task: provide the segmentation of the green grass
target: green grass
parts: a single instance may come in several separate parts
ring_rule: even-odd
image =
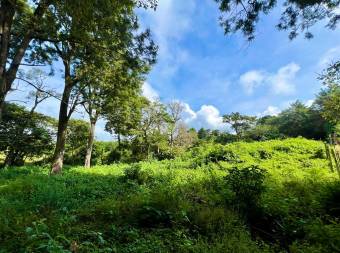
[[[85,169],[81,167],[65,168],[63,175],[52,177],[48,176],[48,168],[34,167],[10,168],[0,172],[0,252],[84,252],[243,252],[340,252],[340,184],[336,174],[330,172],[323,148],[323,143],[298,138],[279,141],[244,143],[236,143],[225,146],[209,144],[194,148],[173,161],[147,162],[132,165],[122,164]],[[247,174],[229,173],[231,168],[236,167],[241,171],[252,166],[257,166],[265,171],[263,183],[257,173]]]

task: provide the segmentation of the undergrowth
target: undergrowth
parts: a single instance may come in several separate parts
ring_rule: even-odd
[[[0,172],[0,252],[203,252],[340,252],[340,208],[339,204],[340,184],[336,174],[330,171],[323,152],[323,143],[297,138],[287,140],[247,143],[234,143],[227,146],[208,144],[193,148],[180,157],[172,160],[102,166],[86,169],[79,167],[65,168],[63,175],[48,177],[48,168],[35,167],[9,168]]]

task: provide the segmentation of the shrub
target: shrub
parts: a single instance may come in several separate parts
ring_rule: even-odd
[[[272,158],[272,154],[265,150],[260,150],[258,151],[260,159],[265,159],[263,160],[268,159]]]
[[[266,171],[262,169],[255,165],[241,169],[235,168],[230,169],[228,174],[225,178],[230,188],[235,194],[234,198],[234,202],[237,207],[241,212],[245,214],[250,211],[252,212],[259,208],[258,202],[265,188],[263,184],[265,177]]]
[[[144,206],[139,210],[138,215],[138,223],[140,227],[148,228],[157,227],[170,227],[173,219],[171,212],[165,210],[161,210],[151,206]]]
[[[325,195],[322,200],[322,204],[326,213],[330,215],[335,217],[340,218],[340,201],[339,203],[340,197],[340,182],[335,182],[327,187],[324,195]]]
[[[318,148],[320,149],[317,149],[312,157],[312,158],[319,159],[324,159],[325,157],[325,152],[323,148]]]
[[[124,170],[124,177],[123,175],[124,180],[129,181],[134,181],[139,184],[144,184],[151,181],[152,177],[152,175],[151,171],[148,171],[144,169],[142,169],[140,164],[134,164],[131,166]]]
[[[211,151],[205,158],[206,164],[210,162],[222,162],[220,161],[236,163],[241,162],[239,156],[232,151],[230,150],[226,150],[221,147]]]

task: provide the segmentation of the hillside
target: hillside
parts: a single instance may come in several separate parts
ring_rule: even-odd
[[[36,167],[8,168],[0,172],[0,252],[205,252],[340,252],[340,183],[337,174],[330,171],[322,142],[298,138],[292,139],[248,143],[240,142],[227,145],[206,144],[190,149],[182,156],[173,160],[143,162],[136,164],[121,164],[106,166],[99,166],[88,169],[77,167],[66,168],[61,176],[48,176],[49,168]]]

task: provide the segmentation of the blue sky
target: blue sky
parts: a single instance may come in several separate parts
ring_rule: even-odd
[[[318,24],[311,30],[315,36],[312,40],[306,40],[301,36],[291,42],[288,38],[288,33],[276,30],[275,26],[278,22],[280,15],[279,8],[261,20],[257,27],[256,39],[249,44],[241,34],[225,36],[218,22],[219,13],[217,4],[212,0],[159,0],[159,5],[157,10],[138,11],[143,28],[150,28],[154,38],[159,47],[158,61],[148,77],[143,89],[146,96],[150,98],[159,98],[165,103],[171,100],[178,100],[185,104],[184,120],[189,126],[219,129],[225,128],[221,118],[223,114],[237,111],[242,113],[256,115],[275,114],[284,109],[292,102],[298,99],[309,104],[321,87],[316,78],[323,68],[329,63],[340,58],[340,29],[333,31],[324,28],[324,24]],[[38,109],[55,117],[58,111],[58,101],[49,100]],[[111,138],[103,129],[104,122],[100,121],[96,135],[98,139],[107,140]],[[52,86],[62,88],[62,79],[57,75],[49,80]],[[13,93],[10,98],[18,98],[21,94]],[[74,117],[85,117],[81,112]]]
[[[243,113],[256,115],[263,114],[274,114],[285,108],[292,102],[298,99],[309,104],[320,88],[320,83],[315,79],[328,62],[340,58],[340,29],[330,31],[324,28],[324,24],[317,25],[311,30],[315,35],[314,39],[308,41],[301,36],[291,42],[288,38],[288,33],[276,30],[275,26],[278,22],[280,15],[279,9],[264,17],[258,25],[255,41],[248,43],[241,34],[225,36],[222,29],[218,24],[219,11],[215,2],[211,0],[161,0],[157,12],[149,11],[142,13],[141,17],[144,25],[150,27],[160,48],[158,64],[154,68],[148,79],[148,90],[153,89],[163,101],[177,99],[187,104],[190,113],[194,119],[187,121],[197,127],[204,126],[214,128],[221,128],[220,115],[236,111]]]

